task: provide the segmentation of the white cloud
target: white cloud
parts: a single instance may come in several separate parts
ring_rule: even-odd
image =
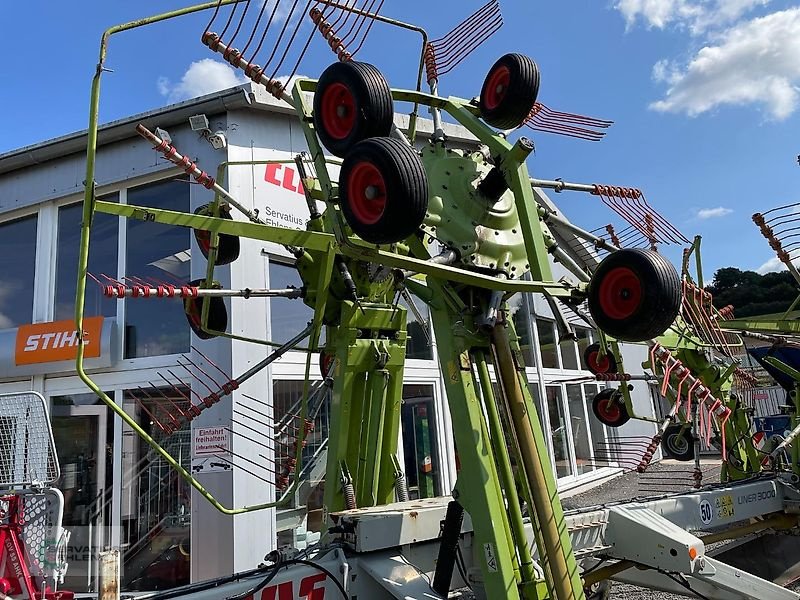
[[[157,82],[159,93],[167,98],[171,103],[208,94],[242,84],[248,81],[244,76],[240,76],[230,65],[210,58],[206,58],[192,63],[182,77],[180,81],[173,84],[167,77],[160,77]]]
[[[762,275],[772,272],[779,272],[787,269],[786,265],[775,256],[764,263],[756,269],[756,272]],[[800,266],[797,261],[792,260],[796,266]]]
[[[684,113],[690,116],[696,116],[722,105],[740,105],[761,104],[772,118],[783,121],[797,109],[800,97],[800,8],[792,8],[738,24],[715,37],[716,44],[704,46],[682,70],[673,69],[668,75],[668,62],[660,61],[654,69],[654,76],[668,82],[670,86],[663,99],[651,104],[652,109],[662,112]]]
[[[732,209],[720,206],[715,208],[704,208],[698,210],[696,216],[698,219],[705,220],[707,219],[723,217],[733,212]]]
[[[727,25],[736,21],[745,14],[757,7],[766,5],[770,0],[618,0],[614,7],[623,14],[629,28],[642,20],[648,29],[653,28],[664,29],[671,25],[687,29],[694,34],[698,34],[707,30]]]

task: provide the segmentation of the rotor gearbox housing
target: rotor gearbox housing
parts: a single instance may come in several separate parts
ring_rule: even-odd
[[[422,228],[425,233],[458,253],[461,265],[470,269],[503,273],[510,279],[519,279],[530,269],[514,194],[506,188],[497,198],[490,198],[479,189],[479,185],[494,168],[481,153],[445,148],[440,144],[432,144],[422,149],[422,159],[427,173],[429,188],[428,208]]]

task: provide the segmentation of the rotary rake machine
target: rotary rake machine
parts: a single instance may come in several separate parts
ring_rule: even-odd
[[[652,570],[654,586],[669,588],[681,576],[712,597],[727,598],[745,583],[743,598],[783,598],[784,589],[732,570],[705,555],[702,541],[677,526],[696,529],[701,512],[686,512],[713,496],[692,496],[676,511],[649,505],[602,509],[589,515],[564,515],[507,303],[516,292],[543,293],[557,310],[577,310],[587,299],[591,319],[604,334],[595,362],[611,361],[617,341],[644,342],[668,333],[682,309],[682,283],[673,266],[651,247],[686,239],[648,204],[638,189],[531,179],[525,163],[534,146],[525,136],[510,142],[509,133],[520,127],[598,141],[610,122],[557,111],[538,103],[539,71],[534,61],[521,54],[506,54],[490,68],[478,97],[470,100],[439,95],[439,79],[503,25],[498,2],[493,0],[446,35],[431,42],[423,29],[382,15],[383,2],[261,2],[223,0],[111,28],[104,36],[92,94],[83,225],[76,310],[77,330],[82,331],[91,223],[94,212],[190,228],[207,263],[206,277],[189,283],[95,277],[110,298],[183,300],[190,328],[201,341],[224,337],[280,347],[244,373],[229,377],[196,347],[178,366],[192,379],[191,394],[150,416],[166,436],[189,424],[228,395],[234,397],[234,414],[264,400],[236,393],[242,384],[291,349],[307,352],[305,393],[283,423],[248,429],[274,450],[286,432],[293,432],[283,464],[271,463],[263,478],[283,493],[280,499],[249,507],[225,507],[85,373],[81,345],[76,365],[81,379],[205,499],[228,516],[279,505],[297,487],[313,418],[328,387],[331,391],[324,505],[328,528],[314,552],[273,551],[266,567],[238,576],[170,592],[171,597],[214,598],[288,597],[315,598],[444,598],[468,586],[480,597],[582,599],[588,586],[633,566]],[[93,183],[100,82],[109,38],[113,34],[204,9],[214,10],[202,42],[296,111],[309,150],[294,157],[310,213],[303,231],[266,224],[255,211],[224,188],[225,164],[214,178],[165,140],[141,125],[136,130],[164,156],[209,190],[209,201],[191,214],[97,200]],[[396,300],[411,293],[429,306],[461,467],[451,497],[408,503],[397,451],[406,339],[406,312]],[[280,244],[295,257],[302,288],[227,290],[215,283],[215,270],[237,260],[241,237]],[[296,336],[282,346],[228,332],[228,306],[257,297],[291,297],[313,308],[313,320]],[[376,66],[354,60],[377,23],[416,32],[422,39],[416,90],[392,89]],[[609,240],[571,225],[539,192],[539,188],[593,193],[620,216],[647,248],[622,248],[619,235]],[[691,388],[682,415],[722,415],[711,385],[683,375],[665,345],[654,345],[650,356],[672,373]],[[315,80],[294,77],[315,37],[322,38],[338,59]],[[453,148],[445,135],[444,114],[476,137],[476,150]],[[415,128],[420,105],[431,111],[434,133],[421,143]],[[233,455],[229,463],[257,470],[270,458]],[[405,131],[395,126],[394,109],[399,102],[413,106]],[[553,279],[550,256],[571,272],[577,282]],[[311,355],[320,352],[323,382],[311,386]],[[600,413],[630,411],[614,397]],[[760,491],[774,500],[778,484],[768,480]],[[704,524],[725,527],[726,519],[713,517]],[[596,568],[609,559],[617,568],[612,572]],[[429,91],[420,90],[426,75]]]

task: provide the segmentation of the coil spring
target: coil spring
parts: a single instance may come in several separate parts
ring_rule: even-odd
[[[409,500],[409,493],[406,480],[404,473],[401,472],[396,475],[395,480],[395,489],[398,501],[399,502],[405,502]]]
[[[354,486],[351,481],[343,484],[343,493],[345,501],[345,505],[348,510],[352,510],[357,508]]]
[[[428,83],[438,81],[438,74],[436,62],[435,50],[432,44],[428,43],[425,48],[424,55],[424,61]]]

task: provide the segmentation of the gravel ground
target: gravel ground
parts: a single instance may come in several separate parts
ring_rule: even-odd
[[[565,510],[569,510],[618,501],[626,501],[641,497],[688,491],[692,488],[693,480],[694,463],[684,463],[664,460],[660,463],[652,465],[644,475],[633,473],[626,474],[588,491],[562,500]],[[679,600],[687,597],[644,589],[624,584],[613,582],[609,600]],[[704,485],[719,482],[719,460],[711,457],[702,461],[701,465]],[[800,584],[793,589],[800,590]]]

